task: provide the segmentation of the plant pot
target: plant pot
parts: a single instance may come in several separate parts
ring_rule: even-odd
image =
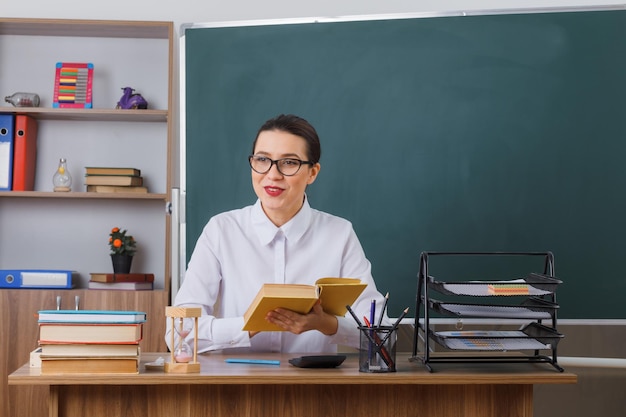
[[[124,254],[112,254],[111,256],[113,267],[113,272],[115,273],[126,274],[130,273],[131,266],[132,264],[133,256]]]

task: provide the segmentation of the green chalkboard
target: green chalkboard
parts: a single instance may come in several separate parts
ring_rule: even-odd
[[[626,10],[554,12],[310,23],[211,27],[192,25],[184,31],[185,143],[187,258],[209,216],[255,202],[247,159],[255,132],[265,120],[280,113],[294,113],[307,118],[318,130],[322,143],[322,173],[308,191],[312,207],[350,219],[372,264],[373,274],[382,293],[390,291],[390,315],[415,305],[419,254],[423,251],[491,251],[554,252],[556,276],[564,282],[559,289],[560,318],[626,318],[623,302],[626,285]],[[465,278],[514,278],[477,269],[448,265],[449,273]],[[530,272],[511,266],[511,274]]]

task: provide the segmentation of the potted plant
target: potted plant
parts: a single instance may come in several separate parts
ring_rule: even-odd
[[[136,251],[136,242],[132,235],[128,235],[126,230],[121,230],[118,226],[111,229],[109,237],[109,245],[110,247],[114,273],[130,273],[131,266],[133,257]]]

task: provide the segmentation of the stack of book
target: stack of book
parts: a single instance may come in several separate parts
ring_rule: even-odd
[[[143,178],[139,169],[135,168],[101,167],[85,167],[85,183],[88,192],[113,193],[148,193],[147,187],[143,186]]]
[[[101,373],[138,373],[140,356],[139,344],[143,335],[143,324],[146,320],[146,313],[134,311],[84,310],[43,310],[38,312],[40,356],[42,374]]]
[[[129,273],[125,274],[115,273],[90,273],[90,280],[88,283],[88,289],[122,290],[153,290],[154,274],[150,273]]]

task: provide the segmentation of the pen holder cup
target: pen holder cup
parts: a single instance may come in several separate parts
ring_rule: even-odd
[[[378,373],[395,372],[397,330],[389,326],[381,326],[379,327],[359,327],[360,333],[359,368],[359,372]]]

